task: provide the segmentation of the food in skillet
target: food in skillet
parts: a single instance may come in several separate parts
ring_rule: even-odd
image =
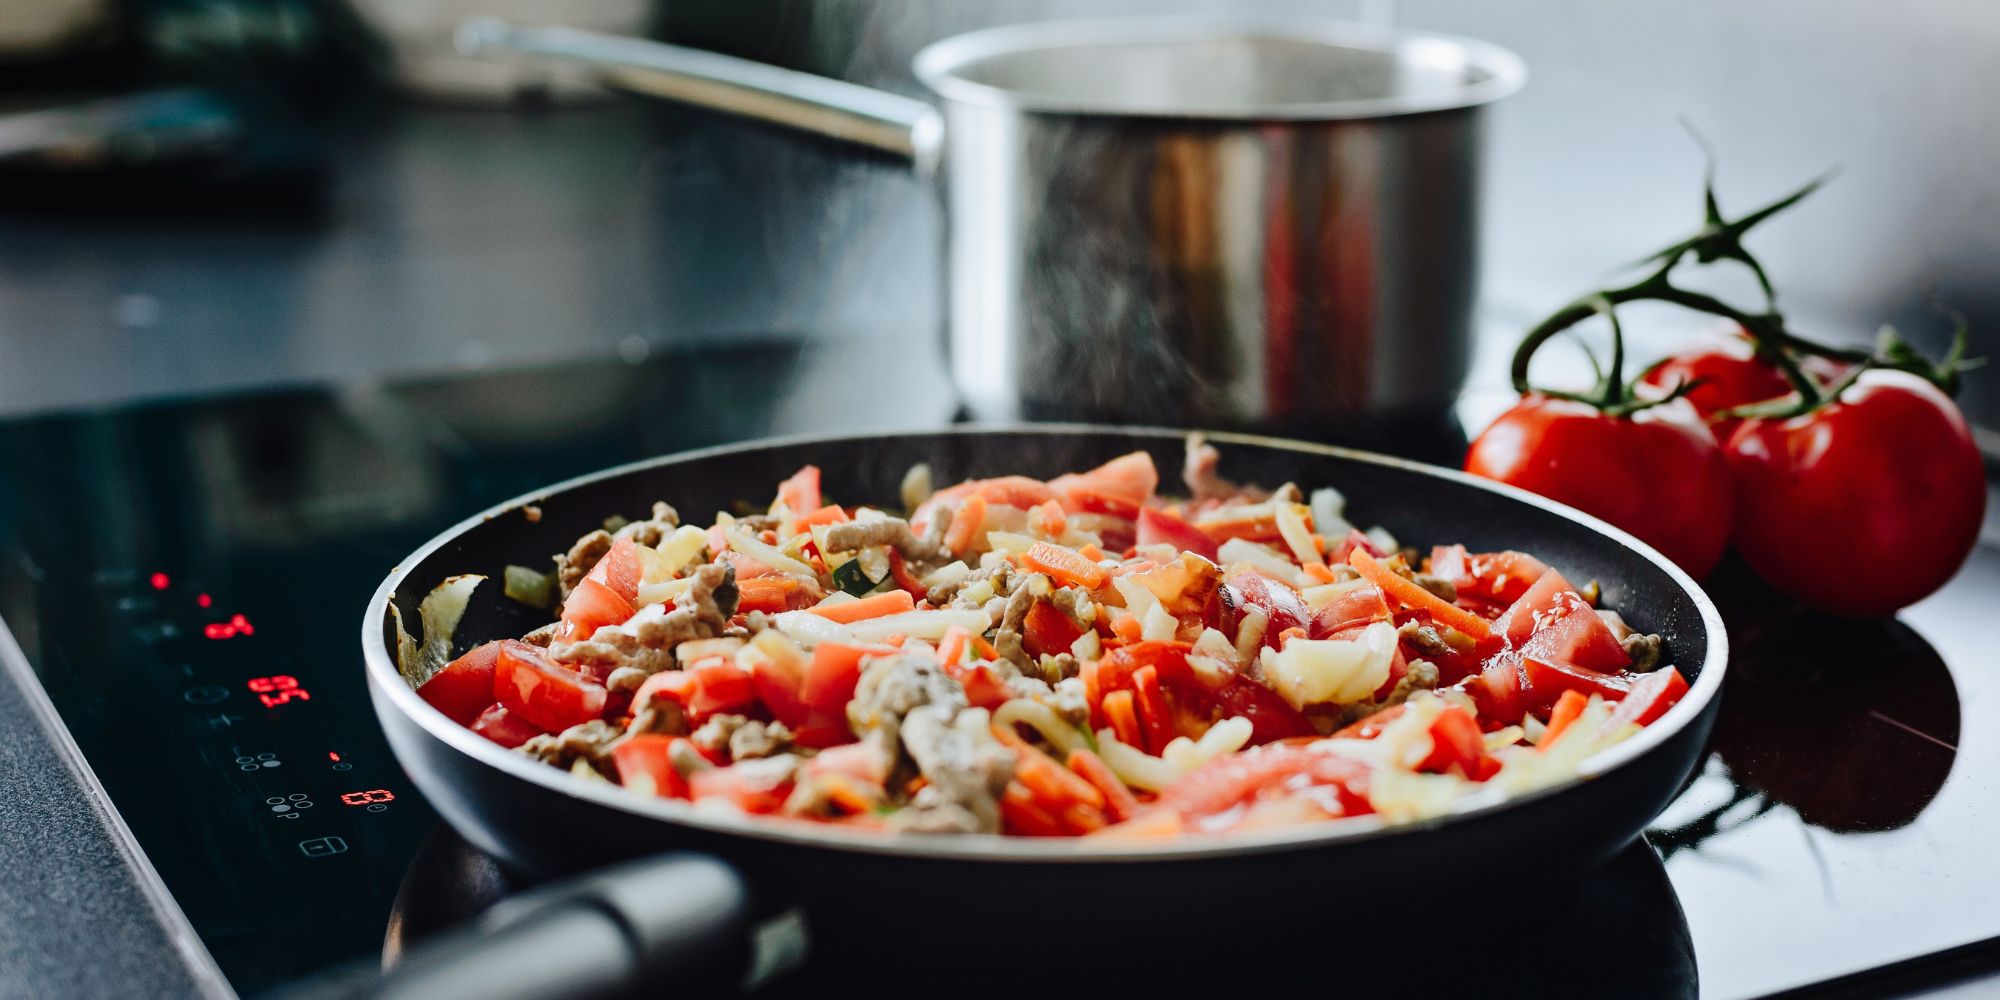
[[[1333,489],[1237,487],[1215,475],[1216,450],[1190,439],[1184,500],[1163,499],[1154,462],[1143,451],[1046,482],[1014,475],[931,490],[921,465],[905,482],[902,518],[876,508],[828,503],[811,465],[780,485],[765,513],[688,526],[663,502],[646,519],[592,532],[559,557],[552,577],[510,567],[508,595],[531,602],[560,601],[560,620],[518,639],[486,643],[439,667],[475,576],[450,579],[423,606],[428,645],[405,642],[404,669],[426,701],[488,739],[585,778],[714,808],[900,831],[1133,836],[1248,829],[1371,814],[1399,823],[1569,780],[1583,759],[1653,723],[1687,691],[1687,682],[1660,658],[1660,637],[1638,634],[1533,555],[1438,546],[1422,558],[1382,532],[1351,527]]]

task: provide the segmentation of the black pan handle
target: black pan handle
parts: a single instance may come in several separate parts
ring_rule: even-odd
[[[288,1000],[360,998],[387,1000],[542,1000],[639,996],[711,996],[731,993],[745,980],[752,954],[750,894],[742,878],[726,864],[706,856],[679,853],[628,863],[543,887],[501,903],[472,924],[413,950],[386,973],[361,968],[318,979],[282,994]]]

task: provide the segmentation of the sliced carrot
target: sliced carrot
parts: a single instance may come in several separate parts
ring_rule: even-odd
[[[1134,705],[1134,693],[1129,690],[1120,690],[1105,694],[1100,707],[1119,741],[1134,747],[1143,747],[1145,743]]]
[[[1041,531],[1051,537],[1060,537],[1065,533],[1067,526],[1066,515],[1059,501],[1051,499],[1037,506],[1034,510],[1034,516],[1039,519]]]
[[[1309,634],[1303,626],[1293,626],[1287,628],[1280,633],[1279,644],[1280,649],[1293,638],[1304,638]]]
[[[1097,788],[1104,798],[1107,817],[1116,824],[1132,818],[1140,809],[1137,798],[1098,755],[1085,748],[1077,748],[1068,754],[1066,763],[1069,768]]]
[[[940,664],[956,664],[962,662],[971,633],[963,627],[953,625],[940,640],[938,651]]]
[[[1037,803],[1032,792],[1018,782],[1009,784],[1001,799],[1000,807],[1004,826],[1008,832],[1031,836],[1063,836],[1068,832],[1058,819]]]
[[[1335,577],[1331,570],[1324,563],[1315,562],[1304,565],[1304,573],[1319,583],[1326,584],[1335,582]]]
[[[1021,557],[1022,561],[1031,568],[1044,572],[1061,584],[1080,586],[1087,590],[1094,590],[1104,585],[1108,577],[1104,569],[1077,551],[1045,542],[1036,542]]]
[[[1092,543],[1087,543],[1079,549],[1080,555],[1094,563],[1105,558],[1105,554],[1102,549]]]
[[[898,589],[838,603],[817,605],[809,609],[812,613],[838,623],[849,623],[914,610],[914,600],[908,592]]]
[[[1086,835],[1105,828],[1108,824],[1107,816],[1102,809],[1083,804],[1076,804],[1059,811],[1058,818],[1065,828],[1065,832],[1074,835]]]
[[[799,581],[792,577],[780,575],[748,578],[739,578],[736,582],[738,593],[737,611],[745,612],[752,611],[781,612],[791,609],[791,599],[800,592],[802,587]]]
[[[1093,659],[1083,661],[1079,667],[1079,677],[1083,683],[1086,701],[1091,710],[1093,727],[1102,725],[1106,722],[1100,707],[1103,693],[1100,682],[1099,666],[1102,660]]]
[[[944,539],[945,544],[953,553],[962,555],[969,551],[981,535],[989,506],[984,497],[976,493],[967,497],[955,514]]]
[[[1112,628],[1117,638],[1127,643],[1137,643],[1143,639],[1143,628],[1136,615],[1126,614],[1113,619]]]
[[[981,635],[973,634],[970,640],[976,652],[982,657],[988,659],[998,659],[1000,655],[995,647]]]
[[[1175,734],[1171,711],[1159,681],[1157,669],[1149,664],[1138,669],[1132,675],[1134,702],[1141,732],[1145,739],[1143,747],[1148,753],[1158,755]]]
[[[1477,615],[1442,599],[1384,566],[1364,549],[1357,546],[1349,555],[1349,562],[1363,577],[1380,588],[1388,597],[1406,607],[1428,612],[1434,620],[1477,639],[1485,639],[1491,636],[1491,624]]]
[[[1587,705],[1588,697],[1581,692],[1574,689],[1566,689],[1552,707],[1549,719],[1539,746],[1544,749],[1550,746],[1580,715]]]

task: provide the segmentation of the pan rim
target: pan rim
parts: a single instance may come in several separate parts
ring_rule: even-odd
[[[1529,75],[1525,62],[1510,49],[1485,41],[1452,34],[1386,27],[1322,16],[1270,14],[1185,14],[1073,18],[1006,24],[951,35],[923,47],[912,60],[912,72],[926,87],[948,102],[1022,112],[1108,118],[1171,119],[1224,122],[1369,120],[1482,107],[1506,98],[1524,86]],[[1328,101],[1277,102],[1229,107],[1179,109],[1126,107],[1087,97],[1047,95],[976,81],[962,74],[966,68],[985,60],[1030,52],[1112,44],[1166,44],[1229,39],[1283,39],[1401,56],[1417,46],[1453,50],[1486,76],[1439,95],[1408,95]]]
[[[1651,546],[1600,519],[1539,495],[1455,470],[1362,450],[1255,434],[1201,431],[1212,442],[1303,453],[1399,469],[1477,489],[1561,515],[1632,550],[1668,574],[1696,606],[1709,641],[1688,694],[1657,721],[1634,736],[1583,761],[1576,778],[1533,792],[1480,801],[1484,796],[1467,797],[1449,814],[1395,825],[1369,815],[1244,833],[1185,834],[1156,843],[1006,836],[995,834],[894,834],[695,808],[687,802],[637,795],[611,784],[587,782],[491,743],[424,701],[403,679],[381,638],[387,609],[410,570],[439,549],[488,521],[585,485],[653,468],[778,448],[906,438],[1016,434],[1182,440],[1190,431],[1144,425],[1022,424],[968,425],[921,431],[794,435],[695,449],[637,461],[574,477],[499,503],[440,532],[398,563],[371,595],[360,627],[369,687],[430,736],[479,763],[551,792],[676,826],[791,846],[913,858],[988,863],[1045,863],[1164,862],[1289,851],[1421,832],[1518,808],[1570,791],[1633,763],[1696,722],[1714,703],[1727,668],[1728,642],[1719,610],[1695,581]]]

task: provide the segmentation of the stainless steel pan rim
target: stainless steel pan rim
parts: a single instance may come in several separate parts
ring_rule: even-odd
[[[1230,121],[1371,119],[1475,107],[1502,99],[1524,86],[1528,74],[1522,59],[1502,46],[1453,35],[1382,28],[1324,18],[1299,16],[1187,15],[1063,20],[1007,25],[951,36],[921,49],[913,61],[913,74],[931,90],[949,101],[1034,113]],[[962,74],[970,67],[994,58],[1088,46],[1210,43],[1227,40],[1312,42],[1335,48],[1390,54],[1412,65],[1463,70],[1474,77],[1450,92],[1351,100],[1259,103],[1234,107],[1137,109],[1089,95],[1053,97],[975,81]]]
[[[888,834],[697,809],[687,802],[643,796],[603,783],[588,782],[498,746],[463,727],[421,699],[402,678],[383,640],[386,610],[411,567],[476,526],[579,486],[655,466],[792,445],[996,433],[1068,435],[1120,435],[1177,440],[1187,432],[1153,427],[1021,423],[884,434],[803,435],[715,447],[643,460],[564,481],[494,506],[455,525],[424,544],[393,569],[369,601],[360,628],[369,685],[434,738],[505,774],[594,804],[682,826],[780,844],[872,854],[993,863],[1167,862],[1289,850],[1334,841],[1355,841],[1436,827],[1502,810],[1523,808],[1629,764],[1692,723],[1718,694],[1726,668],[1727,640],[1720,614],[1700,586],[1660,553],[1626,532],[1585,513],[1528,492],[1457,471],[1363,451],[1249,434],[1208,432],[1211,442],[1287,450],[1404,469],[1489,492],[1563,515],[1635,551],[1667,573],[1697,606],[1709,641],[1689,693],[1662,718],[1633,737],[1582,762],[1579,779],[1527,794],[1462,808],[1444,816],[1411,824],[1389,825],[1367,816],[1242,834],[1184,835],[1153,844],[975,835]]]

